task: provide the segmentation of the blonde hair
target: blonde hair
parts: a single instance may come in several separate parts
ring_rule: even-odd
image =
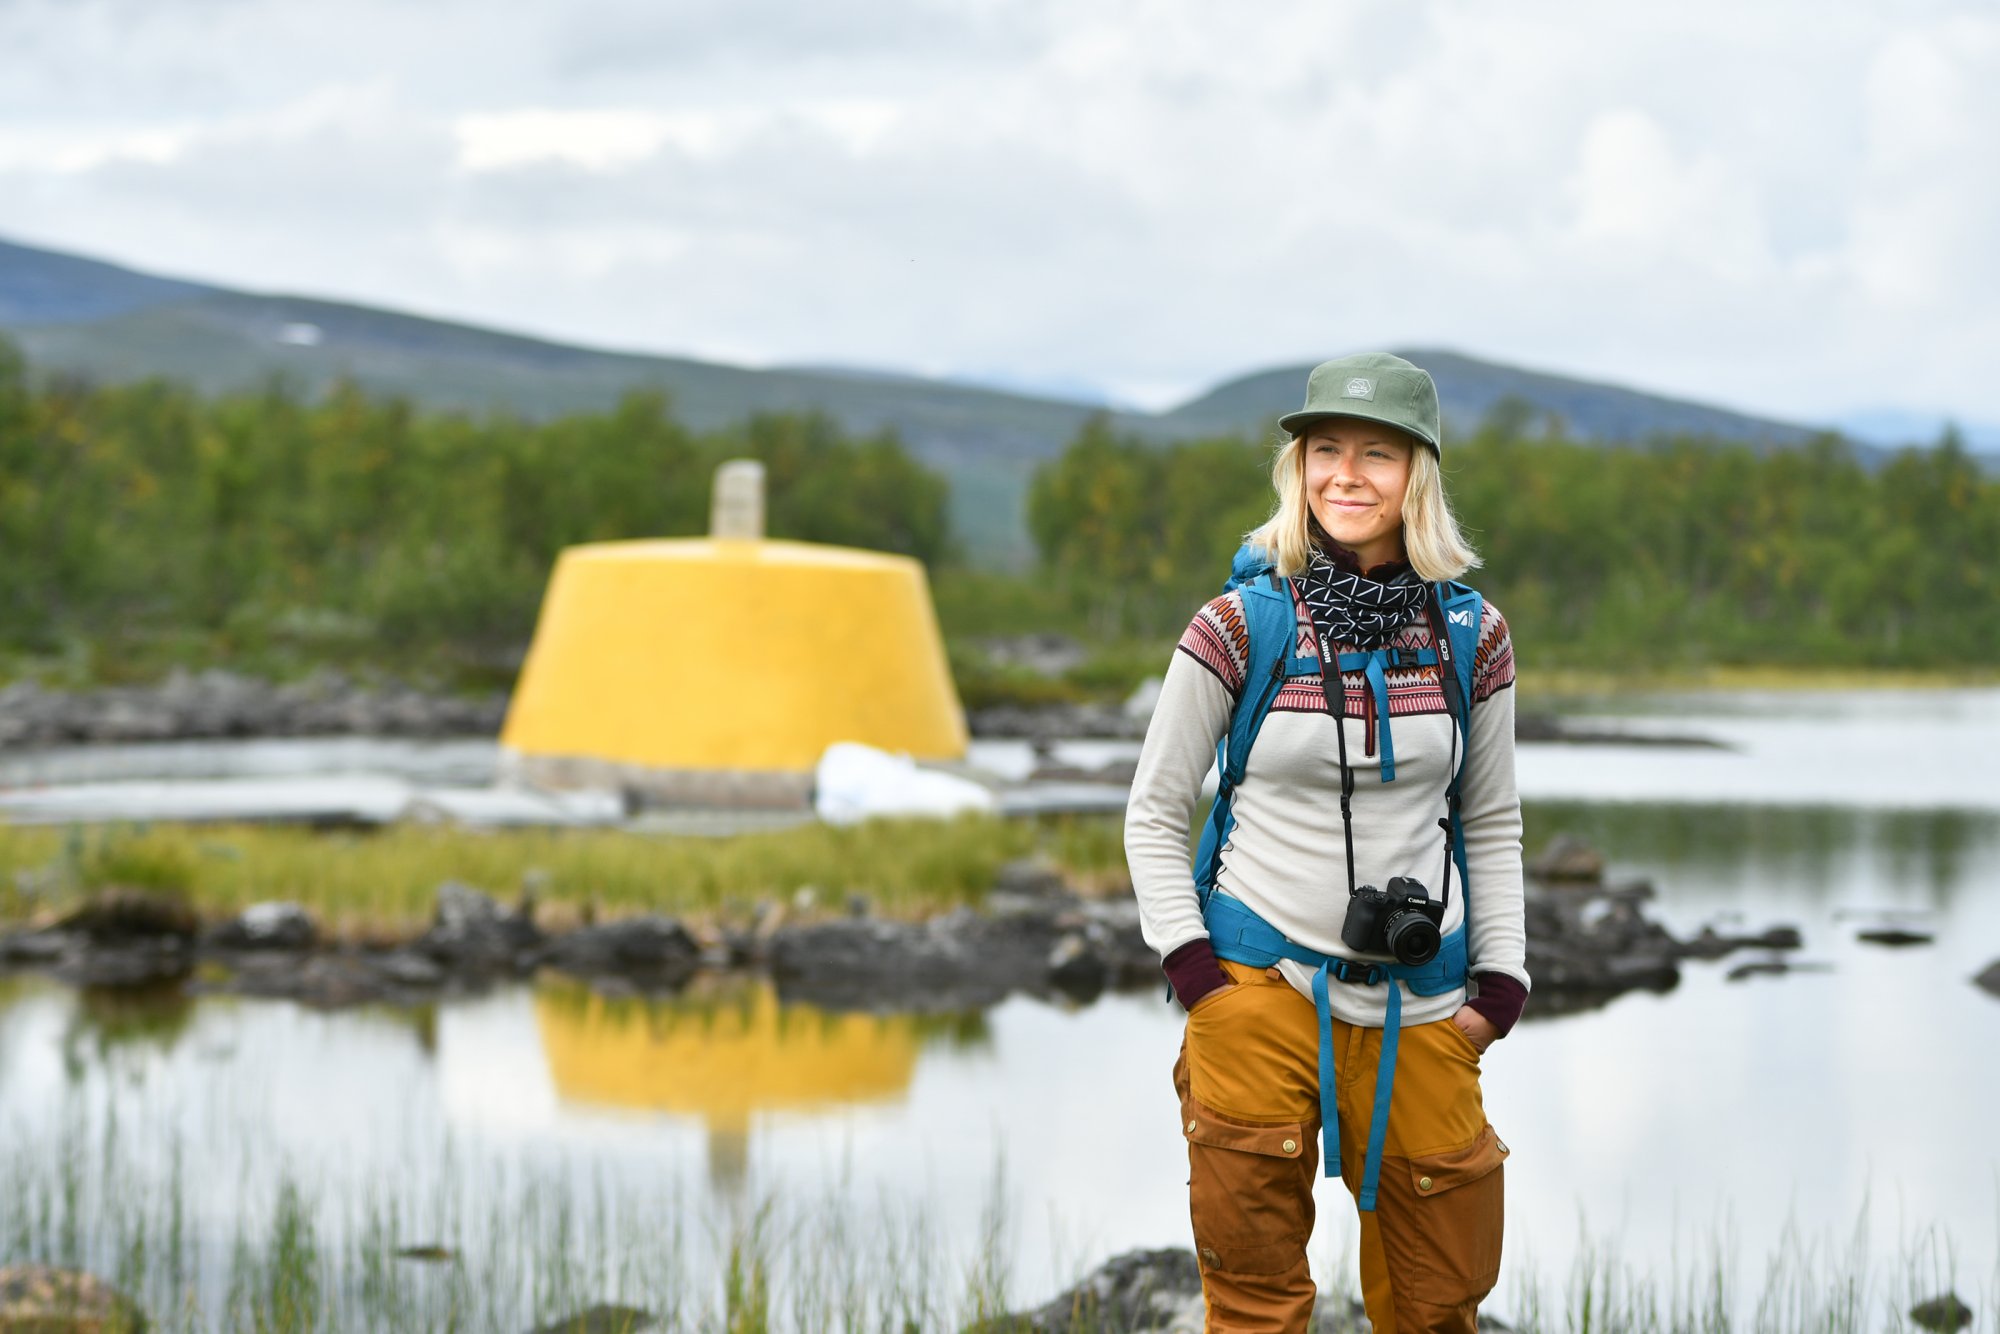
[[[1399,431],[1412,449],[1410,476],[1403,504],[1403,545],[1410,564],[1420,578],[1429,581],[1456,579],[1480,564],[1478,552],[1465,540],[1446,497],[1437,455],[1426,443]],[[1303,435],[1291,437],[1280,445],[1273,462],[1272,479],[1278,502],[1269,520],[1246,535],[1245,541],[1265,549],[1280,576],[1289,578],[1305,571],[1314,548],[1312,512],[1305,493]]]

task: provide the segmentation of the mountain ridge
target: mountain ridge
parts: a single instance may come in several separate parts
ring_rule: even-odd
[[[1160,442],[1210,435],[1263,433],[1299,397],[1310,363],[1246,372],[1162,412],[1105,409],[1100,404],[890,370],[822,365],[757,369],[670,355],[603,349],[327,298],[254,293],[161,276],[85,257],[0,240],[0,333],[16,341],[34,367],[114,383],[165,375],[211,394],[257,386],[277,375],[313,394],[344,378],[433,410],[549,416],[607,408],[633,389],[662,392],[689,426],[707,430],[761,411],[824,411],[855,433],[891,430],[953,481],[953,521],[972,556],[981,562],[1018,567],[1031,556],[1022,510],[1034,467],[1060,453],[1086,421],[1102,414],[1117,428]],[[1817,434],[1815,428],[1618,386],[1509,366],[1441,348],[1404,353],[1437,372],[1448,431],[1464,433],[1506,400],[1582,438],[1618,443],[1685,433],[1787,446]]]

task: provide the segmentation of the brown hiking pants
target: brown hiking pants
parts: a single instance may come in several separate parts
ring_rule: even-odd
[[[1305,1252],[1315,1216],[1312,1189],[1319,1164],[1318,1032],[1314,1006],[1280,977],[1225,960],[1235,986],[1210,994],[1191,1011],[1174,1077],[1190,1159],[1190,1208],[1211,1334],[1291,1334],[1309,1329],[1315,1295]],[[1470,1040],[1447,1019],[1402,1029],[1375,1212],[1360,1214],[1362,1296],[1376,1334],[1473,1334],[1478,1305],[1498,1278],[1503,1218],[1502,1161],[1507,1151],[1485,1119],[1478,1080],[1479,1054]],[[1342,1172],[1350,1193],[1359,1194],[1382,1032],[1334,1019]]]

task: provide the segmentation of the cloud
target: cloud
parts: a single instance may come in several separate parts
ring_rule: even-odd
[[[1861,404],[1888,367],[1924,407],[1991,418],[2000,395],[1973,349],[1993,346],[2000,178],[1983,141],[2000,118],[2000,19],[1969,3],[1615,6],[1560,0],[1357,0],[1226,7],[1144,0],[877,0],[846,5],[598,0],[575,5],[199,0],[198,11],[115,0],[0,4],[0,232],[218,281],[332,293],[608,344],[769,361],[852,362],[1046,382],[1086,380],[1121,398],[1167,400],[1236,370],[1367,345],[1437,343],[1782,413],[1828,418]]]

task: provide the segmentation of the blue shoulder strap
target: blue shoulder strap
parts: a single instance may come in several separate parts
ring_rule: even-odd
[[[1234,788],[1242,781],[1253,744],[1286,676],[1316,668],[1317,658],[1296,659],[1296,614],[1288,582],[1276,575],[1265,549],[1246,543],[1236,553],[1226,591],[1239,591],[1249,643],[1243,684],[1229,729],[1217,746],[1218,786],[1194,861],[1195,881],[1204,904],[1218,872],[1221,849],[1234,827],[1231,809]]]
[[[1448,667],[1440,673],[1450,711],[1456,716],[1460,741],[1459,761],[1447,789],[1451,851],[1469,913],[1470,881],[1462,835],[1460,808],[1461,787],[1471,743],[1471,705],[1473,697],[1476,657],[1483,612],[1483,597],[1476,590],[1450,580],[1434,583],[1435,597],[1431,605],[1433,637],[1449,660]]]

